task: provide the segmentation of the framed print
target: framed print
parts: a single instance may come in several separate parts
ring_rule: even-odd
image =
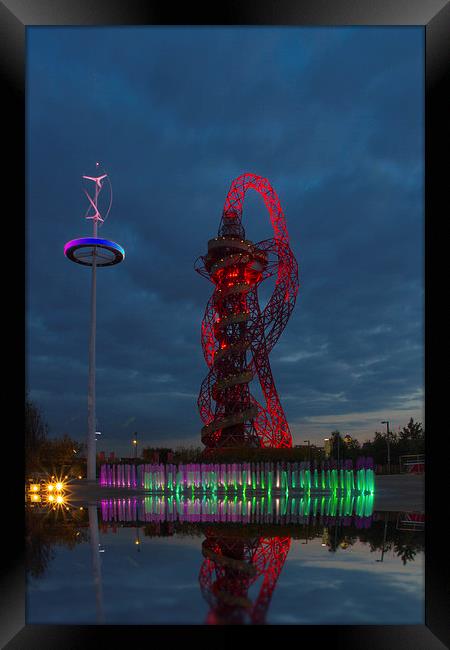
[[[450,6],[446,0],[299,2],[226,3],[213,11],[190,7],[175,11],[157,3],[88,2],[1,0],[0,39],[6,135],[3,197],[10,203],[3,216],[12,231],[4,248],[12,253],[6,285],[8,341],[17,341],[13,367],[23,358],[25,377],[15,372],[14,394],[21,413],[25,382],[26,442],[17,431],[5,435],[11,475],[3,584],[2,648],[77,648],[90,643],[113,643],[222,633],[217,627],[265,625],[267,634],[371,648],[444,648],[449,643],[444,573],[446,465],[438,346],[444,342],[438,285],[444,273],[443,228],[448,182],[448,105]],[[26,518],[18,500],[25,476]],[[25,289],[25,321],[13,322],[22,313],[21,291]]]

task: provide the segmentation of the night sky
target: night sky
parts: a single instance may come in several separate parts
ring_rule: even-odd
[[[423,28],[194,28],[179,27],[85,28],[27,27],[27,385],[30,396],[43,410],[53,436],[67,434],[83,441],[87,425],[87,390],[90,270],[69,262],[62,253],[66,240],[91,234],[92,222],[83,220],[87,207],[80,180],[99,160],[110,175],[114,194],[112,210],[99,235],[118,242],[127,250],[124,264],[98,271],[97,414],[101,450],[131,454],[131,434],[137,430],[141,445],[200,444],[201,423],[196,404],[200,384],[207,371],[200,345],[200,322],[213,286],[192,269],[196,257],[206,252],[207,240],[216,235],[225,198],[232,180],[246,171],[269,178],[280,199],[300,271],[300,292],[290,320],[270,358],[275,381],[296,445],[307,439],[319,443],[335,428],[365,441],[387,418],[395,431],[413,417],[423,422],[423,340],[424,184],[423,149],[424,35]],[[259,194],[247,192],[243,218],[247,238],[257,241],[273,236],[268,216]]]

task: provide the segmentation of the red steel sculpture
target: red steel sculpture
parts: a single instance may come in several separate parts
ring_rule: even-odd
[[[266,613],[279,576],[290,548],[291,540],[289,536],[244,538],[224,533],[217,533],[213,530],[206,530],[206,539],[201,546],[204,560],[201,566],[199,580],[202,593],[210,607],[206,624],[265,624]],[[253,602],[249,597],[248,593],[253,584],[257,583],[262,577],[259,592]]]
[[[215,285],[214,292],[207,304],[201,328],[201,337],[204,356],[210,371],[202,383],[198,399],[198,407],[203,424],[202,441],[207,449],[218,447],[292,447],[292,437],[275,386],[269,361],[269,354],[282,333],[295,304],[299,284],[297,262],[290,247],[285,218],[278,197],[267,179],[246,172],[232,182],[226,199],[217,237],[208,241],[208,253],[197,260],[195,269]],[[255,243],[246,239],[242,221],[243,201],[248,188],[261,193],[269,213],[274,233],[274,238]],[[263,310],[259,307],[258,288],[262,282],[275,275],[275,289]],[[249,391],[249,384],[257,375],[266,404],[262,406]]]

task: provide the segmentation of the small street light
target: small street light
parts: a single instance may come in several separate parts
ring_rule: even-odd
[[[390,459],[390,436],[389,425],[389,421],[381,421],[382,424],[386,424],[386,428],[387,430],[386,434],[387,448],[387,454],[388,474],[392,473],[391,472]]]
[[[132,443],[134,447],[134,457],[137,458],[137,450],[138,444],[137,435],[137,431],[136,433],[135,431],[134,436]]]

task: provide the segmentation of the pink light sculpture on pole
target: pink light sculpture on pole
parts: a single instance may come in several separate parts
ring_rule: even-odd
[[[110,211],[112,203],[112,190],[108,174],[103,173],[95,176],[82,175],[84,181],[89,181],[89,188],[94,182],[93,195],[85,187],[84,189],[89,205],[84,216],[93,223],[93,236],[75,239],[66,243],[64,249],[65,256],[71,261],[81,265],[91,267],[91,313],[89,351],[88,409],[87,454],[87,480],[96,481],[96,439],[95,435],[96,427],[95,357],[96,345],[96,273],[97,267],[103,267],[112,266],[122,262],[125,256],[125,251],[120,245],[110,240],[98,238],[98,229],[105,221]],[[99,196],[103,187],[106,180],[110,189],[109,204],[104,216],[100,213],[99,204]],[[97,161],[95,170],[99,171],[100,165]]]

